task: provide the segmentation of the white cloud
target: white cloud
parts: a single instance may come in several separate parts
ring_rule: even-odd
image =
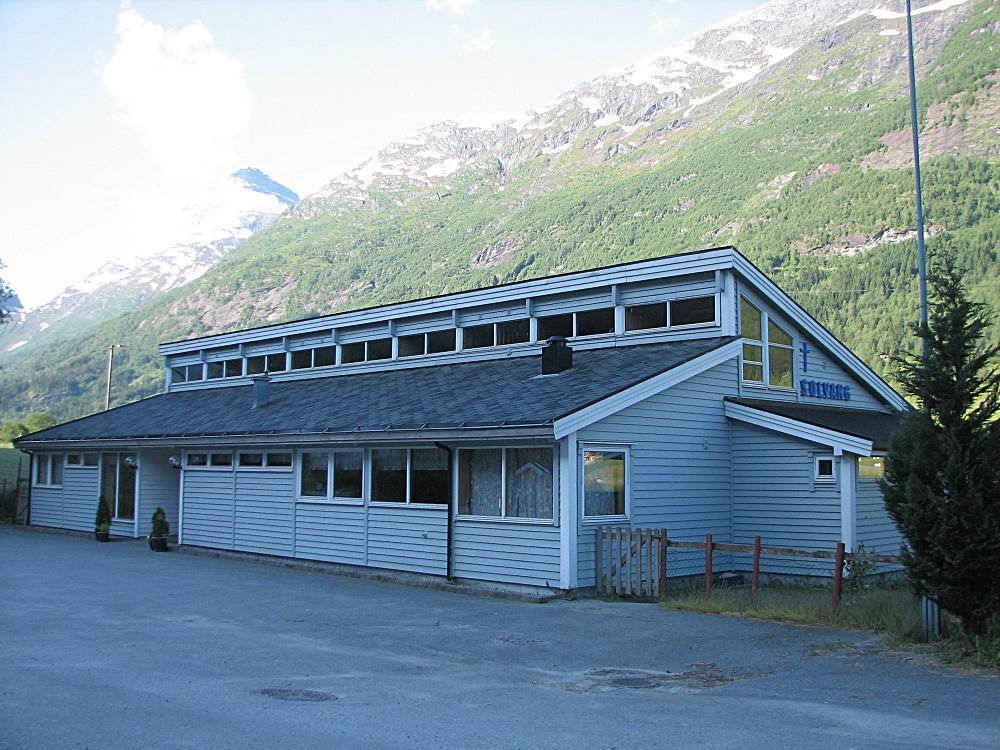
[[[493,48],[495,41],[492,29],[484,29],[477,34],[467,39],[462,46],[463,50],[468,53],[488,52]]]
[[[102,70],[102,82],[118,103],[121,120],[136,132],[153,160],[169,180],[203,184],[227,174],[239,165],[234,140],[249,124],[252,106],[250,93],[244,78],[244,66],[240,61],[215,48],[211,32],[198,20],[176,30],[167,29],[146,19],[126,4],[119,13],[116,27],[117,41],[115,52]]]
[[[427,0],[427,8],[434,11],[441,10],[446,10],[455,15],[461,15],[473,7],[478,4],[479,0]]]
[[[667,17],[661,16],[657,11],[652,11],[650,15],[651,23],[653,29],[656,34],[661,35],[669,34],[678,28],[679,22],[677,18],[673,17]]]

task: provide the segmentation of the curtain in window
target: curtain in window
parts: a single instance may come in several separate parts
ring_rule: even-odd
[[[551,519],[553,514],[552,502],[553,490],[552,450],[543,448],[527,448],[523,449],[507,449],[507,517],[524,518]]]
[[[500,516],[502,509],[502,452],[500,448],[486,450],[459,450],[459,513],[466,515],[489,516]]]

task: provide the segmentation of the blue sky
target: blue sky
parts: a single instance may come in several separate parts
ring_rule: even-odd
[[[482,112],[517,112],[543,105],[584,79],[667,47],[696,30],[761,4],[753,0],[440,0],[163,2],[135,0],[129,5],[93,0],[0,0],[0,204],[7,233],[0,258],[9,267],[2,272],[29,305],[40,304],[111,257],[133,254],[151,235],[169,238],[171,197],[192,194],[218,170],[254,165],[303,195],[316,190],[333,176],[360,163],[388,141],[431,122]]]

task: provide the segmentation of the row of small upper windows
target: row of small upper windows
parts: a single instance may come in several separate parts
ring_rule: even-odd
[[[767,312],[755,306],[744,297],[740,297],[740,326],[741,336],[746,340],[743,345],[742,377],[745,382],[762,384],[782,388],[794,388],[793,367],[793,339],[787,332],[773,321]]]
[[[332,366],[337,364],[337,346],[329,345],[322,347],[172,367],[171,383],[194,382]],[[635,306],[625,307],[625,332],[717,324],[716,295],[708,295]],[[609,307],[538,317],[536,341],[544,341],[553,336],[576,338],[616,333],[615,308]],[[462,351],[531,342],[531,323],[529,317],[500,322],[462,327]],[[453,328],[434,332],[397,336],[397,359],[457,351],[457,331]],[[340,365],[393,359],[393,337],[384,337],[365,341],[340,344]]]

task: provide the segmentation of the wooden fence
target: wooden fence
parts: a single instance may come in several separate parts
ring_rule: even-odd
[[[833,605],[839,606],[842,589],[844,564],[848,561],[900,564],[900,559],[895,556],[864,553],[846,553],[844,543],[838,543],[836,551],[763,546],[760,536],[756,536],[754,545],[745,545],[714,542],[711,534],[707,535],[704,542],[675,540],[669,538],[667,529],[637,529],[606,526],[595,529],[595,583],[599,594],[614,596],[663,599],[666,595],[668,568],[667,551],[669,547],[703,551],[705,556],[704,586],[706,598],[712,595],[714,568],[714,551],[732,552],[752,555],[752,572],[751,595],[755,604],[759,595],[761,555],[834,560]]]

